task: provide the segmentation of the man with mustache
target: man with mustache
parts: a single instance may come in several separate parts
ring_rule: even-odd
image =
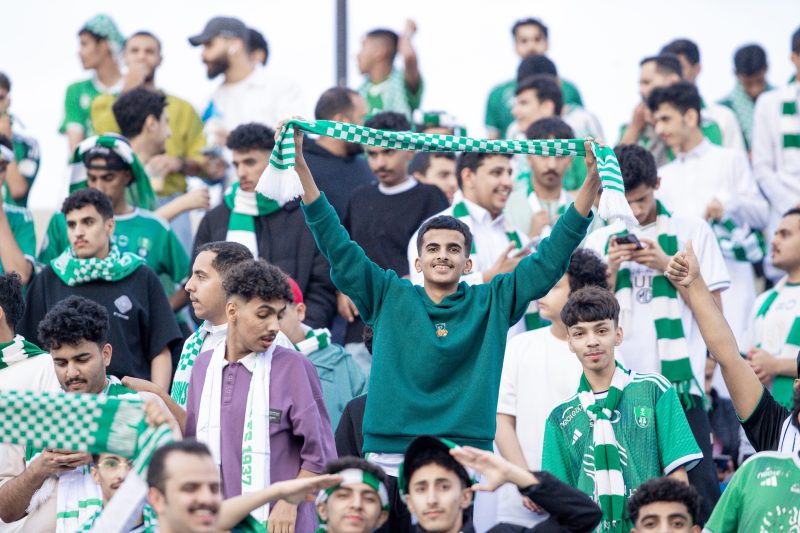
[[[215,464],[220,467],[223,493],[226,498],[253,493],[276,481],[312,476],[323,471],[325,464],[336,455],[331,426],[324,404],[321,386],[313,364],[303,354],[276,345],[275,340],[279,332],[279,321],[293,297],[286,275],[278,268],[262,261],[251,260],[240,263],[230,269],[223,282],[226,295],[225,313],[228,323],[227,338],[213,350],[201,353],[194,363],[188,389],[185,434],[210,446]],[[281,501],[271,507],[261,506],[253,513],[262,525],[268,518],[270,531],[311,531],[317,526],[313,506],[309,504],[296,505]]]

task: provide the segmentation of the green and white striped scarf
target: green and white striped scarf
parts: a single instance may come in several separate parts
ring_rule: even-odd
[[[325,328],[321,328],[319,329],[310,329],[307,333],[305,339],[294,346],[296,350],[306,355],[310,354],[328,347],[331,343],[331,335],[329,330]]]
[[[764,337],[765,321],[771,307],[787,284],[787,277],[783,277],[770,292],[757,312],[754,323],[754,336],[757,348],[761,348]],[[771,354],[778,358],[796,359],[800,350],[800,309],[792,324],[787,331],[787,336],[778,353]],[[774,398],[788,409],[792,409],[794,378],[789,376],[775,376],[771,391]]]
[[[158,533],[158,522],[156,518],[155,511],[149,505],[145,504],[142,514],[143,516],[143,523],[140,528],[134,529],[138,533]],[[105,508],[101,507],[96,509],[93,515],[83,523],[77,533],[82,533],[94,531],[95,526],[102,515]]]
[[[553,140],[482,140],[464,137],[378,130],[357,125],[323,120],[312,122],[294,119],[286,122],[281,130],[269,163],[257,185],[257,191],[280,202],[287,201],[302,195],[302,186],[294,168],[295,162],[294,129],[298,128],[308,132],[354,143],[398,150],[438,152],[475,152],[553,156],[585,156],[584,141],[579,139]],[[597,159],[598,169],[604,192],[601,198],[598,214],[603,219],[621,218],[628,228],[637,224],[624,195],[624,186],[618,162],[612,149],[591,142],[592,151]]]
[[[622,468],[627,465],[627,454],[619,447],[611,420],[626,387],[630,380],[630,373],[617,363],[616,368],[605,400],[598,402],[584,373],[582,374],[578,391],[578,398],[585,412],[592,422],[592,439],[593,443],[595,499],[600,506],[603,516],[602,531],[622,531],[626,492]]]
[[[685,409],[692,408],[693,404],[690,394],[692,385],[698,383],[693,373],[682,323],[677,290],[663,274],[654,274],[652,280],[652,299],[650,303],[656,332],[656,350],[661,363],[661,374],[674,385]],[[671,213],[657,200],[656,230],[658,235],[657,241],[667,256],[674,256],[678,251],[678,241],[672,229]],[[621,322],[627,323],[633,310],[633,286],[630,268],[619,268],[617,275],[615,291],[620,307]],[[624,231],[614,235],[622,235],[628,232]],[[698,386],[701,395],[703,389]]]
[[[4,343],[0,343],[0,370],[4,369],[14,364],[35,356],[47,353],[32,343],[26,340],[20,335],[15,335],[11,342]]]
[[[782,89],[782,104],[780,121],[780,125],[782,137],[782,142],[784,165],[793,168],[800,166],[800,114],[798,114],[798,107],[800,100],[800,83],[795,80]]]
[[[80,143],[73,154],[70,164],[70,180],[69,193],[87,187],[87,172],[83,160],[84,155],[92,148],[101,147],[112,151],[128,164],[133,178],[127,190],[131,204],[151,211],[157,208],[156,197],[149,179],[143,166],[126,139],[118,135],[111,134],[88,137]]]
[[[189,382],[191,376],[192,368],[196,359],[199,354],[205,339],[210,332],[210,325],[205,321],[189,337],[184,344],[174,376],[170,397],[185,410],[186,406]]]
[[[280,209],[279,203],[261,194],[254,192],[248,192],[241,189],[239,184],[235,183],[225,195],[224,200],[227,207],[231,210],[226,238],[227,241],[240,243],[247,247],[255,257],[258,257],[258,248],[255,225],[255,217],[268,215]]]
[[[766,242],[760,231],[751,229],[748,225],[739,226],[729,218],[721,221],[709,221],[714,232],[723,255],[727,259],[743,262],[755,263],[763,259],[766,252]]]
[[[144,264],[144,260],[138,256],[129,252],[121,253],[116,245],[111,244],[107,258],[101,259],[97,258],[81,259],[76,257],[71,248],[67,248],[63,253],[51,261],[51,265],[55,274],[66,284],[70,287],[98,280],[113,282],[126,278]]]

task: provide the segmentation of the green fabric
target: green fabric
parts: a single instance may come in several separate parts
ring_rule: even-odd
[[[725,258],[741,262],[757,263],[765,257],[767,247],[765,240],[761,232],[757,230],[751,230],[749,226],[738,226],[732,219],[725,219],[721,221],[710,221],[711,228],[714,232],[721,250]]]
[[[136,255],[127,252],[121,253],[116,245],[111,245],[107,258],[101,259],[95,258],[83,259],[77,258],[70,249],[65,250],[62,254],[50,263],[55,274],[68,286],[74,286],[93,281],[100,280],[111,282],[118,281],[127,277],[145,262]]]
[[[234,183],[224,197],[225,205],[231,210],[230,214],[226,239],[228,241],[240,243],[248,247],[254,256],[258,257],[258,242],[256,236],[255,217],[267,216],[281,209],[279,203],[259,193],[242,191],[238,183]]]
[[[331,265],[331,278],[336,287],[352,299],[365,323],[374,328],[372,372],[363,428],[365,452],[403,453],[414,436],[429,434],[446,437],[460,444],[491,450],[495,432],[495,418],[502,361],[509,327],[521,319],[531,301],[544,296],[566,271],[572,253],[584,237],[590,218],[584,218],[572,206],[559,220],[549,238],[542,241],[537,252],[523,259],[513,272],[496,276],[490,283],[470,286],[462,281],[455,292],[437,304],[431,301],[423,289],[374,264],[350,238],[324,195],[302,209],[319,248]]]
[[[186,341],[183,346],[173,380],[171,392],[171,398],[179,405],[185,409],[187,400],[188,389],[192,368],[195,361],[200,352],[203,343],[209,331],[204,327],[209,324],[205,322],[193,332]]]
[[[798,101],[798,84],[791,83],[783,88],[783,92],[780,125],[783,142],[782,146],[785,156],[793,154],[792,159],[797,158],[798,149],[800,149],[800,116],[797,109]]]
[[[515,94],[517,85],[516,78],[495,86],[491,91],[488,98],[485,113],[485,126],[501,136],[505,134],[509,127],[514,121],[512,110],[515,100]],[[567,80],[561,79],[561,85],[564,104],[572,106],[582,107],[583,103],[579,92],[576,86]]]
[[[32,213],[25,207],[3,203],[2,207],[17,245],[25,257],[35,264],[36,244],[36,239],[34,223]],[[3,262],[0,256],[0,273],[4,272]]]
[[[64,134],[71,125],[78,125],[82,130],[85,137],[91,136],[93,133],[90,115],[90,110],[93,99],[101,94],[96,85],[94,79],[89,79],[76,82],[67,87],[64,108],[65,106],[64,118],[58,132]]]
[[[16,199],[12,198],[8,189],[7,182],[3,183],[2,189],[4,202],[19,206],[26,207],[31,188],[38,174],[41,159],[39,145],[35,139],[31,137],[15,133],[13,133],[12,138],[14,159],[17,163],[19,172],[25,180],[28,186],[28,191],[20,198]]]
[[[740,82],[737,81],[730,95],[719,103],[731,109],[734,113],[741,128],[746,147],[749,151],[752,140],[752,132],[755,101],[744,89]],[[774,88],[768,84],[765,91],[769,91]]]
[[[797,453],[787,454],[772,452],[762,452],[751,457],[739,468],[731,479],[706,524],[704,531],[712,533],[763,532],[795,532],[800,528],[800,497],[797,492],[800,485],[800,460]]]
[[[35,356],[48,353],[32,343],[26,340],[20,335],[16,335],[12,340],[6,343],[0,343],[0,370],[7,368],[14,364]]]
[[[404,74],[397,69],[393,69],[385,81],[375,83],[366,78],[358,90],[359,94],[364,98],[367,104],[367,117],[371,116],[381,112],[388,111],[397,112],[403,114],[410,120],[412,116],[412,112],[419,107],[424,89],[424,82],[420,77],[420,86],[416,92],[412,92],[405,83]]]
[[[633,371],[614,412],[613,427],[620,454],[626,501],[644,481],[669,474],[680,466],[690,468],[703,457],[695,440],[675,390],[663,377],[656,374],[641,374]],[[577,394],[553,409],[547,419],[543,444],[542,470],[547,471],[593,498],[596,494],[593,426]],[[634,526],[626,512],[623,516],[623,530],[627,533]]]

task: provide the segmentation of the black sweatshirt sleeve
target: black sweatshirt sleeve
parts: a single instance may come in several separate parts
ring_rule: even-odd
[[[748,418],[741,423],[747,437],[757,452],[774,450],[778,449],[781,433],[782,425],[790,413],[786,408],[776,402],[770,392],[765,387],[758,405]]]
[[[584,533],[592,531],[600,522],[602,518],[601,510],[588,495],[564,483],[554,476],[546,472],[533,472],[540,483],[520,490],[521,494],[529,498],[551,515],[547,520],[524,531],[539,533],[561,532],[576,533]]]

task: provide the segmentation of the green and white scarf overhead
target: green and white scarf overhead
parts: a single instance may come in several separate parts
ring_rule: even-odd
[[[308,331],[304,340],[295,345],[295,349],[305,355],[308,355],[317,351],[328,347],[331,343],[331,335],[329,330],[325,328],[318,329],[311,329]]]
[[[711,221],[710,223],[718,242],[723,255],[727,259],[743,262],[755,263],[763,259],[766,252],[766,242],[760,231],[751,229],[748,225],[739,226],[729,218],[721,221]]]
[[[87,173],[83,158],[90,149],[97,147],[106,148],[113,152],[129,165],[133,179],[127,189],[130,196],[131,203],[138,207],[152,211],[157,208],[156,197],[145,169],[125,138],[114,134],[107,134],[87,138],[80,143],[73,154],[70,164],[70,178],[69,193],[87,187]]]
[[[579,139],[555,140],[483,140],[445,135],[433,135],[410,132],[383,131],[352,124],[321,120],[314,122],[294,119],[286,122],[279,133],[279,137],[267,167],[259,180],[256,190],[268,197],[281,201],[287,201],[302,195],[302,186],[294,168],[295,164],[294,128],[312,133],[363,145],[410,151],[451,152],[476,152],[554,156],[585,156],[584,141]],[[612,149],[591,142],[592,151],[597,159],[598,169],[604,192],[600,201],[599,216],[604,219],[618,218],[623,220],[627,227],[635,227],[636,221],[624,196],[624,186],[617,160]]]
[[[15,335],[11,342],[4,343],[0,343],[0,370],[4,369],[14,364],[35,356],[48,353],[26,340],[20,335]]]
[[[754,323],[754,338],[757,348],[764,348],[777,358],[785,358],[795,360],[800,352],[800,310],[787,331],[785,340],[780,346],[779,351],[775,352],[773,346],[762,346],[765,339],[765,324],[766,318],[773,304],[787,284],[787,278],[783,277],[770,291],[757,312]],[[777,375],[774,378],[771,392],[774,398],[788,409],[792,410],[794,377]]]
[[[782,104],[780,122],[780,126],[782,137],[782,143],[784,166],[791,168],[795,168],[800,165],[800,115],[798,112],[798,106],[800,106],[800,82],[794,81],[781,89],[782,99]]]
[[[235,183],[224,196],[225,205],[231,210],[226,238],[227,241],[240,243],[247,247],[255,257],[258,257],[258,248],[255,225],[255,217],[268,215],[280,209],[279,203],[261,194],[254,192],[248,192],[241,189],[238,183]]]
[[[179,405],[185,409],[187,400],[188,387],[194,362],[199,354],[205,339],[210,332],[210,325],[205,321],[189,337],[184,344],[174,376],[170,397]]]
[[[684,408],[689,409],[693,404],[690,394],[693,384],[697,384],[697,380],[693,373],[681,317],[681,312],[677,290],[663,274],[655,273],[652,279],[652,299],[650,303],[656,332],[656,351],[661,363],[661,374],[675,386]],[[620,307],[620,323],[629,325],[633,306],[633,288],[631,272],[624,264],[617,274],[615,290]],[[658,235],[657,241],[667,256],[674,256],[678,251],[678,241],[672,229],[671,213],[657,200],[656,230]],[[624,231],[614,235],[622,235],[628,232]],[[702,396],[702,389],[698,385],[699,392]]]
[[[603,517],[602,531],[622,531],[625,501],[627,491],[624,480],[622,468],[627,466],[627,455],[619,446],[615,434],[612,419],[615,410],[619,404],[624,390],[630,380],[630,373],[617,364],[607,395],[603,400],[597,400],[586,377],[582,374],[578,391],[578,397],[582,407],[592,422],[592,436],[593,446],[595,498],[601,509]]]
[[[242,494],[253,493],[270,485],[270,464],[269,409],[270,373],[273,354],[276,346],[274,342],[266,352],[250,355],[253,359],[239,361],[252,372],[247,398],[242,446]],[[197,440],[207,444],[216,463],[221,467],[221,412],[223,369],[227,363],[225,359],[226,343],[222,342],[214,350],[206,373],[197,420]],[[251,513],[262,525],[268,520],[270,506],[266,504]]]
[[[128,252],[121,253],[116,245],[111,245],[108,255],[103,259],[96,258],[82,259],[76,257],[71,248],[67,248],[61,255],[51,261],[51,266],[55,274],[68,286],[74,286],[98,280],[113,282],[126,278],[130,275],[144,263],[143,259],[136,255]]]

